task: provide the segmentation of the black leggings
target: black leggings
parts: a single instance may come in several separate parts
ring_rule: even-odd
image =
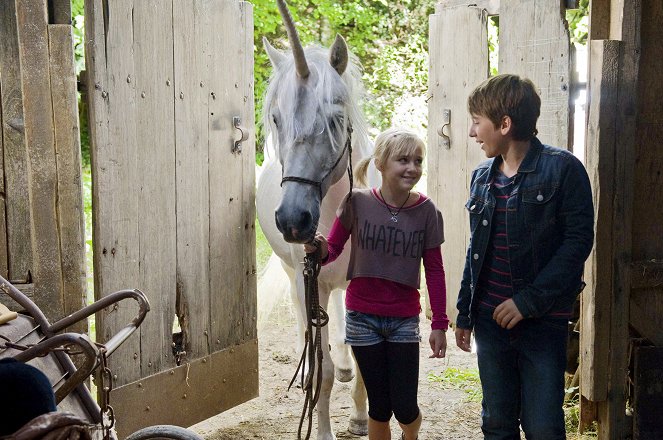
[[[384,341],[374,345],[364,346],[351,346],[364,380],[368,396],[369,406],[369,417],[379,422],[388,422],[393,414],[398,421],[403,424],[409,424],[415,421],[419,415],[417,400],[419,361],[419,343],[398,343]]]

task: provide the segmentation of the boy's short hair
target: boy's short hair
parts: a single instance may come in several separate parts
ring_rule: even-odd
[[[468,99],[468,109],[470,114],[484,116],[491,120],[497,129],[504,116],[509,116],[513,122],[511,134],[515,140],[529,140],[537,135],[536,123],[540,114],[541,100],[532,81],[526,78],[521,78],[517,75],[509,74],[501,74],[488,79],[474,89]]]

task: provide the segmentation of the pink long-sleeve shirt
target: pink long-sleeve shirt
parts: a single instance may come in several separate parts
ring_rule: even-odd
[[[357,276],[352,278],[346,292],[346,307],[350,310],[384,316],[391,316],[406,317],[418,315],[421,311],[419,290],[414,287],[394,281],[377,277]],[[432,248],[424,249],[422,257],[432,313],[432,321],[431,328],[446,330],[448,326],[448,319],[446,313],[446,294],[445,275],[440,245]],[[351,231],[347,229],[337,216],[327,239],[329,255],[323,264],[327,264],[335,260],[342,252],[346,243],[350,237]],[[415,206],[428,199],[422,194]],[[377,192],[373,192],[374,196],[378,197]]]

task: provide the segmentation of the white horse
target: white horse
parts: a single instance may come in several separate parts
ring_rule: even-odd
[[[330,49],[311,47],[303,49],[287,8],[282,0],[277,0],[293,51],[282,52],[272,47],[267,40],[262,39],[274,70],[264,100],[265,126],[274,143],[276,154],[267,160],[258,184],[256,198],[258,219],[273,250],[281,259],[291,281],[291,291],[296,291],[299,341],[298,348],[303,348],[305,312],[303,269],[304,250],[302,244],[312,240],[316,230],[327,235],[336,216],[336,210],[350,189],[349,179],[343,178],[349,165],[349,151],[345,141],[351,136],[352,164],[370,155],[372,146],[368,139],[364,118],[358,107],[361,92],[361,72],[355,57],[350,54],[344,39],[338,35]],[[344,344],[344,308],[341,291],[347,287],[346,274],[350,251],[345,251],[336,261],[322,268],[318,279],[321,306],[326,309],[332,295],[330,316],[338,333],[331,342],[335,365],[330,356],[328,326],[322,329],[323,360],[321,393],[317,405],[317,440],[335,440],[329,413],[329,402],[334,380],[334,368],[339,381],[349,381],[357,371],[352,391],[353,405],[348,431],[360,435],[366,435],[368,418],[365,389],[348,346]]]

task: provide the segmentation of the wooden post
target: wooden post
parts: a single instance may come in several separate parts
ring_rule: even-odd
[[[610,329],[610,349],[608,359],[608,399],[598,403],[600,439],[621,439],[631,434],[631,427],[625,416],[626,396],[625,388],[628,364],[627,356],[629,343],[629,313],[631,281],[633,201],[634,197],[634,178],[636,135],[636,125],[638,117],[638,80],[639,76],[641,4],[640,0],[634,0],[623,6],[623,19],[620,25],[622,40],[620,47],[619,78],[615,134],[614,198],[612,240],[612,262],[613,266]],[[611,28],[615,28],[615,23],[611,21]]]
[[[5,267],[10,283],[30,283],[33,257],[33,244],[30,226],[32,222],[30,207],[30,197],[28,189],[28,162],[25,133],[24,112],[20,65],[17,61],[19,57],[15,1],[0,1],[0,78],[2,118],[3,160],[5,192],[4,204],[7,226],[7,262]]]
[[[617,95],[619,75],[619,56],[620,42],[599,40],[590,41],[590,53],[591,65],[589,87],[589,101],[586,149],[586,166],[592,186],[595,214],[595,246],[585,266],[585,278],[587,285],[581,297],[582,308],[581,317],[581,394],[591,401],[604,401],[608,396],[608,357],[610,349],[610,330],[613,263],[612,265],[613,207],[615,178],[614,174],[616,139],[615,129],[617,109]]]
[[[48,25],[49,40],[51,95],[54,112],[54,121],[55,151],[57,171],[57,226],[60,237],[63,291],[67,293],[63,297],[64,314],[68,315],[80,309],[85,304],[86,288],[84,221],[81,170],[80,137],[77,90],[73,43],[72,26],[67,24]],[[80,322],[73,330],[82,332],[87,330],[87,322]]]

